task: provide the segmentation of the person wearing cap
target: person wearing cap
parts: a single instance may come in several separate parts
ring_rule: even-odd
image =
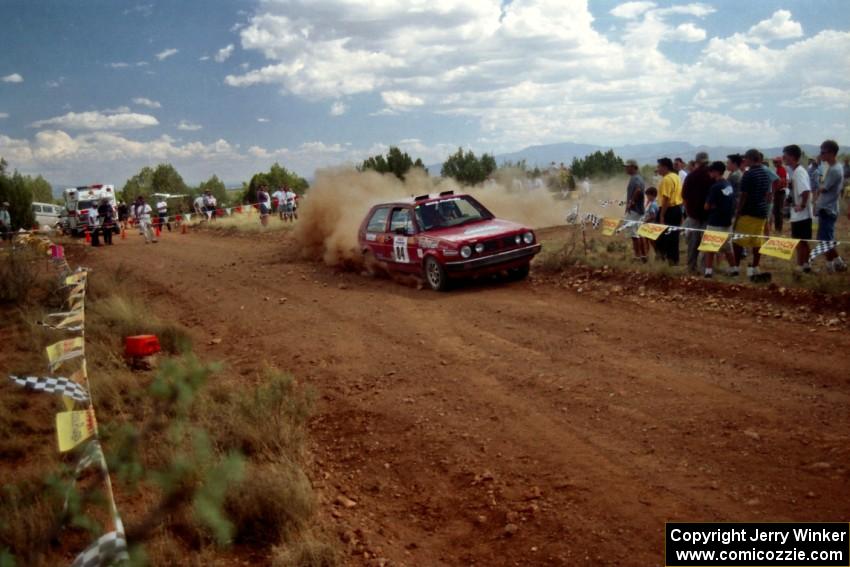
[[[145,203],[143,196],[139,195],[133,207],[133,214],[141,232],[145,239],[146,244],[150,242],[156,243],[157,241],[151,225],[151,217],[152,209],[149,204]]]
[[[674,227],[679,227],[682,222],[682,191],[680,178],[674,169],[673,162],[667,156],[656,161],[658,165],[657,171],[662,178],[658,188],[660,203],[660,217],[663,224]],[[659,237],[657,243],[657,252],[672,265],[679,265],[679,230],[665,232]]]
[[[781,234],[783,226],[783,212],[786,196],[786,190],[788,186],[788,173],[783,164],[783,156],[777,156],[773,158],[773,162],[778,180],[774,180],[772,188],[773,192],[773,226],[776,233]]]
[[[699,248],[706,225],[708,214],[705,207],[707,197],[714,182],[709,174],[708,165],[709,158],[707,153],[701,151],[696,154],[694,162],[695,166],[692,172],[687,175],[682,188],[682,196],[687,216],[684,223],[686,230],[685,237],[687,244],[687,268],[692,273],[696,273],[699,256]]]
[[[12,227],[10,214],[8,209],[10,205],[9,202],[3,202],[0,205],[0,240],[11,240],[11,231]]]
[[[638,236],[639,222],[643,218],[644,212],[644,199],[645,183],[642,177],[639,173],[639,167],[636,160],[630,159],[625,162],[625,168],[626,172],[629,176],[629,181],[626,188],[625,209],[625,214],[624,219],[627,221],[636,221],[626,230],[631,239],[635,256],[639,261],[647,262],[647,251],[644,247],[642,238]]]
[[[759,269],[760,256],[759,249],[766,240],[764,236],[768,215],[768,207],[771,190],[771,181],[766,169],[762,164],[762,155],[757,149],[750,149],[744,155],[743,164],[747,171],[742,175],[736,210],[734,233],[748,235],[734,241],[733,245],[735,252],[735,265],[730,268],[729,275],[735,277],[739,275],[739,267],[742,256],[743,248],[748,247],[752,249],[752,257],[751,266],[747,268],[747,274],[751,281],[764,281],[770,279],[770,274],[760,274]]]
[[[844,182],[842,166],[837,162],[837,155],[839,151],[839,145],[833,140],[825,140],[820,147],[820,158],[828,167],[824,176],[822,184],[818,191],[815,206],[817,212],[818,222],[817,241],[835,241],[835,226],[839,212],[839,198]],[[847,271],[847,265],[839,255],[835,247],[825,253],[828,272]]]

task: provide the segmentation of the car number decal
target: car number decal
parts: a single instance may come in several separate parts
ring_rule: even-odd
[[[393,260],[400,263],[409,263],[410,261],[408,253],[408,248],[407,246],[408,238],[403,236],[396,236],[393,240]]]

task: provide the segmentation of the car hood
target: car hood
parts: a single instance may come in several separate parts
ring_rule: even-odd
[[[454,243],[469,242],[476,242],[482,240],[488,240],[493,237],[509,235],[528,230],[525,226],[518,223],[500,219],[493,219],[455,227],[431,230],[421,235],[423,236],[437,238]]]

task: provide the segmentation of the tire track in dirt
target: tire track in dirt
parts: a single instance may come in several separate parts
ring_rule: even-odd
[[[257,381],[268,363],[287,369],[317,388],[322,399],[313,423],[315,485],[324,497],[323,516],[349,543],[351,564],[377,564],[376,556],[405,565],[650,565],[662,562],[664,520],[847,520],[850,505],[838,496],[850,486],[848,471],[848,337],[783,321],[768,325],[748,317],[688,311],[672,306],[650,309],[616,297],[602,301],[537,283],[470,285],[450,294],[437,294],[333,270],[299,260],[287,235],[228,237],[194,234],[165,238],[155,247],[127,240],[118,248],[136,287],[159,316],[178,316],[192,324],[201,357],[222,358],[237,372],[233,380]],[[104,254],[84,249],[82,261],[105,271],[116,268]],[[353,509],[339,509],[332,502],[340,492],[359,502]],[[803,336],[806,345],[792,351],[779,346],[789,338]],[[207,345],[214,331],[222,345]],[[817,346],[834,344],[830,353]]]

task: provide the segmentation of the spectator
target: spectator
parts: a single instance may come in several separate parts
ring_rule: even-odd
[[[820,177],[819,164],[816,159],[809,159],[807,170],[809,174],[810,180],[810,188],[813,194],[816,195],[820,185]]]
[[[194,211],[199,215],[203,215],[205,212],[204,197],[205,196],[201,195],[194,199],[193,206]]]
[[[843,168],[837,162],[837,155],[840,147],[834,140],[825,140],[820,147],[820,158],[828,167],[822,185],[819,190],[815,206],[817,210],[818,226],[817,241],[835,241],[835,225],[839,212],[839,196],[843,187]],[[839,256],[835,248],[826,252],[827,272],[847,271],[847,266],[843,259]]]
[[[713,183],[710,189],[703,208],[707,213],[705,230],[726,233],[731,233],[735,204],[734,192],[730,182],[724,178],[725,166],[721,161],[716,161],[706,168]],[[704,255],[705,259],[705,278],[712,278],[714,262],[716,253],[707,251]],[[725,255],[730,266],[734,265],[734,257],[729,237],[719,249]]]
[[[764,240],[763,236],[768,216],[768,200],[771,188],[771,180],[762,164],[761,153],[755,149],[750,149],[744,154],[743,164],[746,170],[741,179],[738,202],[736,208],[736,218],[734,232],[749,235],[734,242],[735,262],[729,273],[733,276],[739,276],[739,266],[742,256],[743,248],[748,247],[752,248],[752,256],[751,266],[747,268],[747,274],[751,281],[770,281],[770,273],[761,274],[759,270],[760,255],[759,249]]]
[[[97,214],[99,218],[99,228],[104,240],[104,244],[109,245],[113,245],[113,231],[115,226],[114,221],[114,211],[112,206],[107,198],[103,198],[97,208]],[[93,243],[96,237],[95,235],[97,231],[93,235]]]
[[[791,237],[800,240],[796,248],[798,269],[803,272],[807,273],[811,271],[808,259],[809,253],[809,242],[812,238],[812,203],[808,171],[799,163],[803,153],[799,145],[787,145],[783,150],[783,160],[791,172],[791,194],[792,206],[790,214]]]
[[[680,183],[683,184],[688,174],[685,163],[681,157],[676,157],[674,161],[674,170],[678,175],[680,179]]]
[[[624,219],[627,221],[635,221],[635,223],[627,230],[632,242],[635,258],[643,262],[647,262],[647,249],[644,248],[642,240],[637,233],[639,226],[636,222],[642,220],[644,213],[644,196],[645,184],[643,179],[638,172],[639,166],[635,160],[631,159],[626,161],[625,166],[626,173],[630,176],[626,189],[625,208],[625,214]]]
[[[285,189],[285,200],[286,206],[285,213],[284,217],[290,221],[294,221],[294,219],[297,219],[296,208],[296,203],[297,195],[287,186]]]
[[[100,241],[99,237],[101,228],[100,225],[100,220],[98,212],[99,207],[91,206],[87,209],[87,222],[91,245],[94,247],[100,247]]]
[[[684,223],[685,228],[693,229],[686,232],[685,236],[687,244],[687,268],[692,273],[696,273],[699,254],[699,247],[702,237],[702,232],[706,227],[707,212],[705,206],[709,192],[714,182],[709,172],[708,165],[708,154],[704,152],[698,152],[695,157],[695,168],[687,176],[681,191],[687,217]]]
[[[0,206],[0,240],[6,241],[7,240],[11,240],[11,233],[12,227],[10,214],[8,208],[9,210],[10,202],[3,202]]]
[[[119,202],[117,209],[118,216],[118,220],[121,230],[126,230],[127,226],[127,219],[129,215],[129,211],[128,207],[123,200]]]
[[[156,203],[156,207],[158,216],[158,225],[161,227],[164,223],[170,233],[171,231],[171,225],[168,219],[168,207],[165,196],[163,197]]]
[[[658,192],[656,187],[649,187],[646,191],[646,197],[645,212],[643,216],[642,221],[646,223],[658,223],[660,211],[656,200]],[[650,244],[658,255],[656,248],[657,242],[646,238],[642,238],[642,246],[647,256]]]
[[[850,183],[850,158],[845,157],[843,161],[843,173],[845,185],[846,184]],[[842,196],[843,198],[843,193]]]
[[[777,234],[781,234],[783,226],[783,213],[786,197],[786,192],[788,185],[788,173],[782,164],[783,160],[783,156],[778,156],[773,159],[775,168],[775,172],[778,178],[773,184],[772,188],[773,192],[773,217],[774,229]]]
[[[741,155],[736,153],[737,154],[731,154],[727,156],[726,168],[729,173],[727,179],[732,187],[735,197],[739,191],[740,181],[742,174],[741,168],[743,159]]]
[[[285,202],[285,191],[283,187],[279,187],[277,191],[272,194],[273,204],[275,204],[280,220],[284,220]]]
[[[267,186],[261,185],[257,192],[258,206],[260,214],[261,226],[268,226],[268,218],[271,211],[271,198],[267,190]]]
[[[144,196],[139,195],[133,207],[133,215],[139,227],[140,232],[144,236],[146,244],[150,242],[156,243],[157,241],[151,226],[151,217],[152,209],[144,200]]]
[[[662,177],[658,191],[661,200],[660,209],[661,222],[671,227],[680,227],[682,220],[682,191],[680,177],[675,171],[671,160],[666,157],[658,160],[658,173]],[[667,230],[658,240],[656,250],[672,265],[678,265],[679,259],[679,230]]]
[[[206,190],[204,194],[203,199],[204,210],[206,214],[209,221],[214,221],[216,216],[216,210],[217,202],[216,198],[212,195],[211,190]]]

